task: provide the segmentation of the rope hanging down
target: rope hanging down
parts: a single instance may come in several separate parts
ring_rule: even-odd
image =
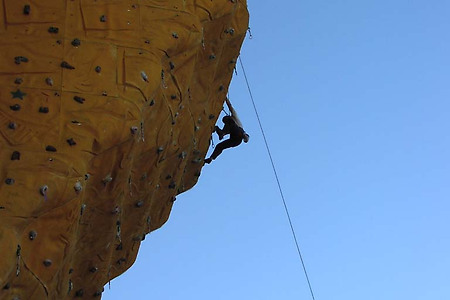
[[[261,122],[251,90],[242,61],[241,57],[239,55],[239,60],[244,76],[253,106],[259,125],[265,144],[272,166],[274,173],[278,186],[281,197],[290,226],[297,250],[303,269],[308,285],[311,295],[313,300],[315,300],[314,292],[311,285],[307,271],[300,248],[289,212],[285,199],[281,186],[280,182],[275,166],[264,130]]]

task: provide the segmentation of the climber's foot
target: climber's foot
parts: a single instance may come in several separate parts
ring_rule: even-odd
[[[210,158],[208,158],[204,160],[205,163],[210,164],[212,161],[212,159]]]

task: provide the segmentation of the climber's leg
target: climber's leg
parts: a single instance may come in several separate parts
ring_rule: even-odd
[[[231,138],[229,139],[224,141],[218,144],[215,148],[213,152],[210,157],[211,158],[205,159],[205,163],[209,163],[208,164],[213,160],[217,158],[225,149],[238,146],[242,142],[242,138]]]

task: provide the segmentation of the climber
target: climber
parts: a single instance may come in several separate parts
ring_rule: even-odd
[[[218,144],[209,158],[205,159],[205,163],[209,164],[221,154],[223,150],[229,148],[238,146],[243,140],[246,144],[249,140],[249,135],[245,132],[236,112],[232,106],[228,98],[226,98],[226,103],[231,113],[231,116],[226,116],[221,119],[224,124],[223,128],[221,129],[216,125],[214,130],[218,135],[221,141],[225,135],[229,134],[230,138]]]

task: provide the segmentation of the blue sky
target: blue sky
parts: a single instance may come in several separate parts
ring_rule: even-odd
[[[246,39],[241,54],[272,153],[317,300],[400,300],[450,300],[450,244],[449,215],[450,77],[450,1],[381,0],[283,1],[249,0],[253,39]],[[233,299],[311,299],[255,114],[246,87],[242,72],[239,67],[231,86],[230,97],[251,137],[250,143],[225,152],[215,161],[204,168],[198,184],[191,190],[177,197],[170,219],[163,228],[150,234],[143,243],[136,263],[131,269],[105,287],[104,299],[228,300]]]

